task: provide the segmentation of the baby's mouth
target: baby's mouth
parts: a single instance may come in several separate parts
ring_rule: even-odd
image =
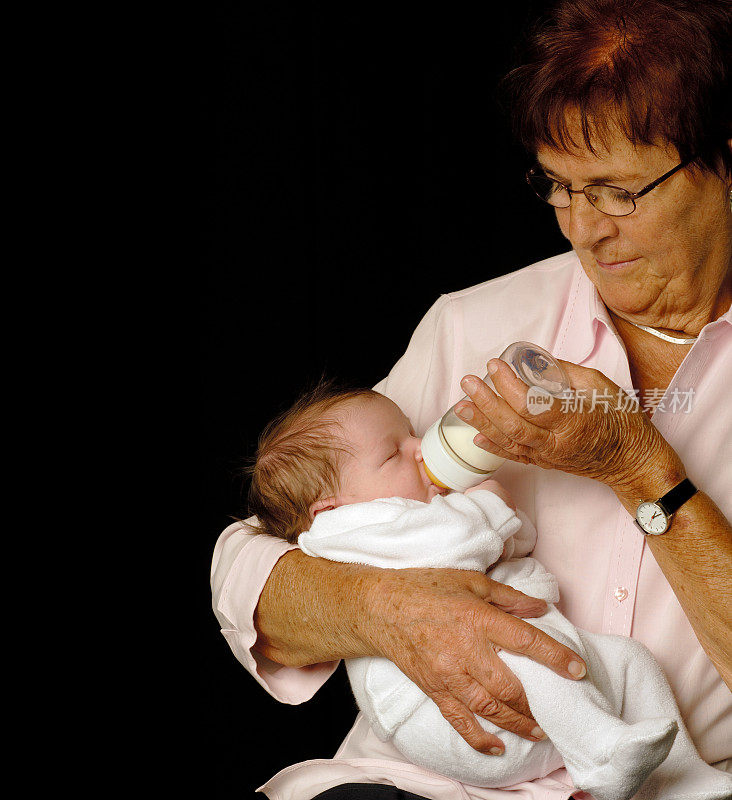
[[[439,481],[435,476],[431,474],[425,463],[423,462],[423,467],[426,475],[431,484],[437,491],[436,493],[442,494],[450,490],[446,486]]]

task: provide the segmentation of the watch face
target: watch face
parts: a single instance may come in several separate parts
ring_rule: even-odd
[[[660,534],[665,532],[668,527],[668,519],[666,514],[655,502],[645,502],[640,504],[637,510],[636,517],[639,525],[647,532],[653,534]]]

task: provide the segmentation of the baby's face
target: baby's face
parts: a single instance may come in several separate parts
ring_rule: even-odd
[[[344,455],[340,475],[340,492],[336,499],[338,506],[380,498],[397,496],[426,502],[445,491],[432,484],[424,469],[421,452],[421,439],[416,437],[409,421],[396,404],[384,396],[349,403],[339,417],[342,427],[342,436],[349,446],[353,455]]]

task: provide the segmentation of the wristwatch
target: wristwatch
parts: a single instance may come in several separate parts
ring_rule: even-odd
[[[646,534],[658,535],[666,532],[670,526],[672,515],[688,500],[698,491],[691,481],[687,477],[657,501],[644,501],[638,507],[636,513],[636,524]]]

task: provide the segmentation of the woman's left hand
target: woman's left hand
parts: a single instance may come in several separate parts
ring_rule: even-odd
[[[573,397],[563,401],[555,398],[550,407],[537,413],[544,405],[531,402],[535,397],[529,396],[530,408],[527,404],[528,388],[503,361],[492,359],[487,366],[500,396],[474,375],[466,376],[460,384],[472,401],[461,401],[455,412],[478,431],[474,441],[477,446],[511,460],[592,478],[610,486],[630,510],[640,500],[652,496],[659,486],[673,486],[685,477],[684,467],[678,456],[634,400],[598,370],[581,367],[561,360],[572,385]]]

